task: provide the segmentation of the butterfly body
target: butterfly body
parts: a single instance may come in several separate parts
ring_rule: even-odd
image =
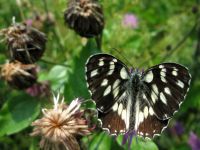
[[[130,69],[121,61],[113,56],[106,54],[96,54],[89,58],[86,64],[86,79],[88,84],[88,88],[91,94],[92,98],[96,103],[97,108],[99,112],[99,115],[102,121],[102,127],[108,130],[112,134],[126,133],[127,132],[133,130],[138,134],[145,137],[152,137],[157,134],[160,134],[167,125],[169,120],[178,109],[179,109],[180,105],[184,99],[189,87],[191,77],[187,69],[181,65],[173,63],[163,63],[152,67],[144,71],[139,71],[139,69]]]

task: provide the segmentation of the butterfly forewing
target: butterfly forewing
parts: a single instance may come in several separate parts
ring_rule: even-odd
[[[191,77],[187,69],[184,67],[178,64],[172,63],[162,63],[164,64],[157,65],[149,69],[145,72],[144,73],[142,79],[144,82],[145,88],[146,88],[145,92],[145,96],[147,97],[150,104],[158,118],[163,120],[164,119],[169,119],[173,114],[178,109],[186,94],[189,88],[190,81]]]
[[[92,98],[96,103],[98,110],[105,113],[109,111],[112,107],[116,101],[123,97],[125,92],[126,88],[124,84],[129,78],[129,74],[127,68],[121,61],[110,55],[104,54],[97,54],[89,58],[86,64],[86,78],[90,92],[92,93]]]

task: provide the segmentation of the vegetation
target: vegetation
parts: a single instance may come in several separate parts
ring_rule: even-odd
[[[145,69],[151,66],[164,62],[174,62],[179,63],[189,68],[192,78],[190,89],[187,96],[180,109],[171,120],[167,129],[161,135],[156,137],[152,140],[134,137],[126,142],[122,143],[124,137],[121,135],[115,138],[103,132],[96,132],[88,136],[84,136],[81,140],[82,146],[89,150],[97,149],[101,150],[108,149],[136,149],[147,150],[168,149],[172,150],[177,149],[185,150],[189,149],[200,150],[200,54],[200,11],[200,0],[183,1],[179,0],[170,1],[160,0],[155,1],[141,0],[100,0],[104,14],[105,24],[102,35],[102,40],[93,38],[84,38],[80,36],[67,26],[64,20],[64,12],[67,8],[67,0],[50,1],[44,0],[39,1],[23,0],[0,0],[0,29],[8,28],[12,23],[13,16],[15,16],[16,23],[26,23],[45,33],[47,37],[46,47],[43,56],[36,62],[37,84],[27,89],[18,89],[10,87],[1,77],[0,84],[0,149],[5,150],[11,149],[16,150],[28,149],[33,150],[39,149],[39,145],[40,137],[35,137],[29,136],[33,129],[30,124],[42,115],[41,108],[51,108],[53,104],[52,99],[52,92],[56,93],[60,92],[65,98],[65,102],[69,104],[75,97],[82,97],[85,99],[91,99],[86,85],[84,68],[86,61],[90,55],[101,52],[112,54],[124,62],[131,67]],[[0,45],[0,61],[1,65],[5,64],[11,57],[3,34]]]

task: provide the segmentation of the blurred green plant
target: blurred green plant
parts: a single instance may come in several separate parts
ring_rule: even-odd
[[[190,149],[188,142],[191,131],[200,138],[200,70],[200,14],[198,10],[200,9],[199,0],[184,1],[178,0],[170,1],[160,0],[156,1],[138,0],[133,1],[129,0],[116,0],[110,1],[102,0],[100,1],[103,6],[105,18],[105,28],[103,32],[101,50],[98,49],[94,39],[85,40],[66,27],[64,23],[63,13],[66,8],[66,0],[53,1],[9,0],[0,0],[0,29],[10,26],[13,16],[15,16],[17,22],[23,22],[32,21],[30,23],[38,27],[47,34],[48,40],[46,50],[42,59],[38,63],[41,67],[38,75],[39,81],[43,81],[47,80],[50,82],[52,91],[61,91],[68,102],[76,97],[90,98],[86,85],[84,72],[84,68],[86,60],[91,54],[102,52],[111,53],[125,62],[126,61],[122,55],[134,66],[148,68],[148,67],[164,61],[171,61],[183,64],[188,67],[193,77],[191,87],[187,97],[180,110],[171,121],[167,130],[164,131],[161,136],[157,137],[152,140],[146,140],[134,137],[131,144],[131,149],[143,149],[147,150],[168,149]],[[38,143],[39,139],[28,136],[31,130],[30,126],[31,122],[39,116],[41,108],[51,104],[49,97],[41,98],[29,96],[22,91],[17,91],[10,88],[0,79],[0,149],[4,150],[11,149],[15,150],[20,149],[27,149],[34,150],[38,149]],[[115,138],[110,136],[105,133],[97,133],[83,138],[82,143],[84,148],[93,150],[110,149],[128,149],[128,144],[122,145],[122,136]],[[137,28],[130,28],[123,25],[123,19],[126,14],[133,14],[137,19]],[[9,53],[5,45],[2,41],[0,44],[0,64],[5,63]],[[178,136],[170,131],[174,124],[181,121],[184,129],[183,135]],[[41,16],[49,16],[50,13],[52,17],[45,19]],[[118,51],[113,50],[114,48]]]

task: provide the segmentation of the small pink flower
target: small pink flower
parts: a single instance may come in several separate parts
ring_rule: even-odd
[[[197,135],[193,132],[191,132],[188,140],[188,144],[189,144],[192,150],[200,150],[200,140]]]
[[[138,19],[134,14],[128,13],[129,14],[125,14],[122,21],[122,25],[125,27],[129,27],[128,28],[134,29],[138,27]]]

